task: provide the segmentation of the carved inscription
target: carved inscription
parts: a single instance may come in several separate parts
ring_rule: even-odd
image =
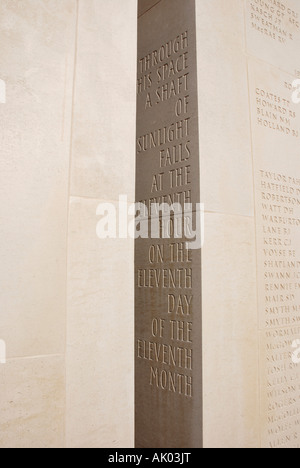
[[[179,205],[183,210],[187,203],[190,207],[191,212],[196,211],[196,203],[199,203],[199,167],[195,19],[195,1],[190,1],[168,0],[160,3],[139,19],[139,44],[137,90],[137,179],[136,200],[139,204],[141,216],[148,219],[152,213],[159,221],[159,236],[154,237],[149,229],[149,237],[136,240],[136,266],[135,270],[136,298],[136,366],[137,446],[177,446],[187,447],[201,445],[201,406],[202,396],[201,367],[201,340],[200,251],[187,249],[185,232],[179,230],[179,221],[169,207]],[[154,204],[160,205],[161,209],[153,208]],[[180,435],[175,427],[180,425]],[[194,422],[196,415],[199,423]],[[169,13],[175,9],[174,15]]]
[[[293,326],[295,327],[277,328],[266,331],[264,343],[266,356],[266,385],[265,394],[261,397],[266,398],[266,431],[265,435],[267,448],[300,448],[300,413],[299,402],[300,394],[299,371],[299,364],[293,363],[292,358],[292,344],[300,335],[300,326]]]
[[[296,120],[297,116],[295,111],[292,107],[291,99],[286,99],[285,96],[275,94],[270,90],[256,88],[256,105],[257,123],[261,126],[292,137],[299,138],[299,132]]]
[[[291,2],[286,1],[268,0],[252,0],[248,2],[249,20],[251,24],[251,28],[258,33],[273,40],[274,41],[285,44],[294,40],[295,33],[299,32],[300,24],[299,12],[292,8]]]
[[[154,172],[150,175],[148,189],[149,198],[137,201],[146,206],[150,214],[153,203],[172,205],[177,202],[183,207],[185,203],[192,203],[191,161],[196,155],[192,154],[189,146],[191,135],[190,123],[191,117],[189,105],[190,97],[189,81],[190,77],[189,66],[189,33],[188,29],[139,59],[137,86],[138,99],[144,102],[144,112],[154,108],[160,113],[160,105],[169,100],[172,107],[168,117],[172,121],[166,126],[148,132],[137,137],[137,157],[152,158]],[[137,358],[145,361],[149,372],[148,385],[162,391],[174,392],[183,397],[191,398],[193,394],[193,352],[192,348],[193,284],[192,251],[186,249],[186,242],[175,243],[173,235],[166,244],[152,243],[148,250],[149,268],[138,268],[137,273],[137,288],[158,289],[160,293],[165,290],[165,310],[159,310],[149,325],[150,336],[148,340],[137,339]],[[189,295],[183,294],[190,290]]]
[[[265,336],[264,343],[266,359],[266,385],[267,431],[269,448],[300,447],[300,411],[299,407],[300,395],[300,373],[299,364],[292,362],[293,342],[300,337],[300,250],[299,246],[300,232],[300,179],[286,174],[276,173],[261,170],[259,174],[261,189],[261,221],[262,251],[264,279],[264,318]]]
[[[299,133],[300,129],[299,108],[292,102],[290,81],[293,78],[272,67],[255,64],[250,71],[255,83],[252,89],[252,100],[253,143],[255,171],[258,278],[258,297],[261,334],[260,340],[261,396],[263,446],[267,448],[300,448],[300,364],[293,359],[294,345],[300,337],[300,180],[298,152]]]

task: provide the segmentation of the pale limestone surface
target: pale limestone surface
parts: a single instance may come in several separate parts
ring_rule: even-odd
[[[65,396],[65,365],[63,356],[44,356],[46,357],[22,358],[9,360],[6,365],[0,366],[0,412],[1,416],[0,425],[0,448],[64,448]]]
[[[244,52],[245,43],[243,3],[239,0],[196,1],[197,17],[198,77],[199,112],[200,155],[201,185],[201,202],[205,204],[205,210],[209,211],[247,216],[253,216],[254,211],[252,187],[252,167],[247,78],[247,64]]]
[[[74,122],[71,182],[71,195],[118,201],[119,194],[128,194],[130,201],[134,201],[134,162],[131,155],[135,152],[135,138],[131,129],[135,127],[136,55],[136,0],[116,0],[105,2],[97,0],[85,0],[79,2],[79,13],[77,51],[77,61],[74,102]]]
[[[1,258],[0,275],[1,291],[0,338],[6,341],[8,363],[0,366],[0,423],[0,447],[62,447],[64,443],[64,363],[66,308],[66,254],[67,214],[72,91],[74,64],[76,13],[76,2],[72,0],[39,1],[29,0],[25,2],[3,0],[0,5],[0,74],[6,85],[6,104],[0,104],[1,146],[0,170],[1,174],[0,196],[1,200],[0,217]]]
[[[205,213],[205,243],[202,253],[203,280],[202,284],[203,302],[203,344],[204,412],[204,447],[209,448],[251,448],[259,447],[259,407],[258,390],[259,386],[257,317],[256,309],[255,258],[255,232],[252,218],[214,213]]]
[[[0,63],[1,77],[6,83],[7,102],[0,107],[1,131],[1,177],[0,196],[2,201],[0,214],[1,260],[0,278],[1,284],[1,305],[0,322],[1,338],[6,340],[9,357],[64,353],[66,242],[69,153],[76,11],[74,0],[43,2],[37,8],[35,0],[26,1],[26,9],[23,3],[4,0],[0,6],[0,26],[1,44]]]
[[[270,219],[300,219],[299,201],[300,197],[299,142],[300,134],[300,107],[292,102],[292,92],[288,85],[294,80],[292,76],[271,65],[252,59],[249,62],[249,82],[252,125],[256,207],[256,221],[258,288],[258,304],[260,331],[260,377],[262,446],[266,448],[299,448],[300,443],[299,426],[299,399],[300,365],[292,363],[293,341],[300,338],[300,291],[299,286],[300,266],[294,267],[291,262],[300,262],[300,251],[299,247],[300,227],[280,222],[271,222]],[[273,266],[275,261],[282,262],[280,267]],[[277,295],[284,295],[284,300],[277,300]]]
[[[245,4],[245,15],[247,50],[249,54],[254,56],[281,69],[289,72],[293,74],[296,72],[300,73],[300,59],[299,55],[300,45],[300,5],[298,0],[265,1],[255,0],[244,0]]]
[[[6,84],[6,104],[1,104],[0,113],[2,131],[1,186],[1,265],[0,269],[1,291],[0,338],[7,342],[8,363],[0,366],[0,418],[1,424],[0,447],[62,447],[66,445],[92,447],[133,445],[133,305],[131,273],[133,266],[133,244],[125,242],[116,247],[113,243],[104,246],[96,236],[96,201],[87,201],[86,197],[118,198],[119,193],[128,194],[128,200],[134,199],[135,93],[136,16],[137,8],[135,0],[92,1],[84,0],[29,0],[25,2],[2,0],[0,7],[0,77]],[[66,328],[67,274],[69,287],[67,341]],[[69,273],[67,269],[67,246],[70,242]],[[71,194],[82,197],[68,200],[71,180]],[[78,269],[77,254],[82,261]],[[68,231],[68,210],[71,224]],[[68,369],[65,367],[66,348]],[[122,280],[122,288],[115,287]]]
[[[120,194],[127,195],[129,203],[134,201],[135,153],[136,67],[136,31],[137,4],[135,0],[115,0],[111,1],[85,0],[79,2],[79,7],[76,70],[74,97],[74,110],[69,231],[67,343],[67,388],[66,442],[68,447],[131,447],[134,443],[134,367],[133,362],[134,304],[133,292],[134,244],[132,240],[99,240],[96,235],[96,226],[99,219],[96,215],[96,209],[100,201],[118,201]]]
[[[101,200],[83,200],[79,198],[72,198],[70,208],[68,279],[68,323],[67,346],[67,447],[129,447],[133,445],[133,409],[134,405],[133,374],[133,360],[134,326],[133,319],[134,301],[132,285],[134,281],[133,240],[98,239],[96,235],[96,224],[100,217],[96,217],[96,209]]]
[[[202,254],[202,298],[203,329],[204,415],[203,425],[204,433],[204,448],[255,448],[260,446],[259,421],[258,319],[257,312],[256,285],[254,205],[250,123],[243,3],[239,0],[213,0],[208,2],[196,1],[197,21],[199,118],[200,146],[200,176],[201,198],[205,211],[205,242]]]
[[[299,391],[300,367],[299,363],[293,363],[291,358],[292,342],[300,337],[300,325],[294,325],[289,327],[277,328],[270,330],[260,332],[260,354],[262,357],[261,362],[260,375],[261,407],[262,411],[260,423],[262,436],[262,448],[299,448],[300,443],[299,434]]]
[[[274,205],[274,211],[270,215],[279,216],[289,215],[292,219],[300,215],[299,209],[292,204],[293,213],[286,213],[288,206],[277,200],[273,201],[261,196],[262,192],[266,195],[292,196],[295,201],[297,197],[296,191],[292,194],[284,192],[275,192],[266,187],[262,189],[262,183],[279,183],[272,175],[296,178],[300,179],[299,158],[300,118],[300,106],[293,103],[291,97],[292,91],[286,88],[285,83],[291,83],[293,78],[289,75],[272,66],[252,60],[249,63],[250,91],[250,97],[252,120],[254,166],[257,221],[257,234],[258,268],[259,278],[263,278],[264,272],[264,263],[265,259],[261,254],[264,248],[277,248],[276,243],[266,244],[266,239],[281,237],[277,234],[271,235],[263,231],[263,217],[266,213],[264,205]],[[271,99],[261,98],[261,91],[278,96],[281,101],[272,105],[282,108],[282,113],[277,112],[273,109],[258,103],[257,99],[262,100],[267,103],[271,103]],[[260,327],[264,328],[266,316],[263,312],[265,300],[264,287],[264,281],[258,281],[258,285],[260,304]],[[285,236],[286,240],[292,237],[292,245],[297,246],[299,242],[299,229],[293,229],[291,233]],[[260,170],[270,174],[269,178],[262,176]],[[297,298],[296,302],[300,302],[300,292],[296,291]],[[277,126],[285,128],[285,132],[278,131]],[[298,137],[293,136],[293,132],[298,132]]]
[[[121,191],[133,199],[134,177],[135,40],[136,2],[132,0],[95,1],[79,0],[78,35],[76,42],[76,0],[29,0],[25,2],[2,0],[0,7],[0,78],[6,82],[6,104],[0,104],[2,135],[1,182],[1,289],[0,338],[7,340],[8,364],[0,366],[0,447],[63,447],[65,442],[70,447],[133,446],[133,290],[133,244],[126,241],[100,241],[96,236],[96,206],[102,198],[116,200]],[[297,432],[296,420],[280,428],[278,437],[269,437],[268,414],[275,420],[282,415],[275,402],[287,386],[277,382],[269,363],[274,357],[270,346],[283,350],[283,375],[299,388],[299,367],[290,364],[291,339],[300,335],[297,327],[274,327],[272,336],[266,337],[262,284],[262,258],[258,255],[258,273],[255,264],[255,220],[258,253],[262,242],[259,220],[260,194],[256,189],[256,215],[254,219],[252,172],[257,183],[258,169],[280,171],[299,177],[298,141],[257,125],[255,88],[261,86],[289,98],[290,92],[283,84],[299,70],[299,33],[296,24],[291,25],[293,39],[284,44],[254,29],[249,19],[251,2],[247,0],[197,0],[201,173],[202,200],[206,206],[206,242],[203,253],[204,419],[204,442],[207,447],[293,446],[299,439],[289,440],[291,429]],[[69,175],[71,179],[68,274],[67,370],[64,365],[66,310],[66,248]],[[75,45],[77,44],[77,65],[75,79],[72,175],[69,168]],[[283,0],[282,4],[299,13],[298,0]],[[267,395],[268,375],[275,379],[275,394]],[[255,283],[258,287],[258,315],[257,310]],[[293,237],[294,244],[300,238],[295,230]],[[248,92],[252,111],[250,126]],[[251,161],[251,143],[253,148],[254,172]],[[298,400],[288,406],[294,412]],[[279,334],[288,334],[289,338],[283,341]]]
[[[299,228],[293,228],[287,233],[268,234],[263,216],[267,210],[262,199],[261,170],[266,171],[271,182],[278,183],[277,176],[294,181],[282,184],[293,189],[292,195],[297,198],[299,179],[299,106],[292,103],[292,81],[299,76],[299,3],[293,0],[273,1],[233,1],[214,0],[208,3],[197,0],[201,181],[201,195],[206,211],[206,232],[202,263],[203,277],[204,399],[204,446],[209,447],[234,447],[299,448],[299,389],[300,367],[292,362],[292,341],[299,338],[299,268],[290,266],[280,267],[279,274],[286,273],[285,279],[267,276],[277,271],[275,267],[266,266],[265,260],[283,260],[275,256],[267,258],[263,249],[278,249],[278,242],[282,241],[288,259],[299,261]],[[292,296],[276,304],[269,303],[266,296],[275,294],[266,290],[290,281]],[[297,205],[287,212],[291,205],[274,200],[272,205],[282,205],[278,208],[269,206],[269,215],[300,217]],[[277,29],[275,36],[271,37],[253,27],[252,23],[264,23],[269,14],[267,28]],[[279,9],[283,10],[282,31],[273,27],[278,23]],[[246,225],[249,238],[247,243],[240,227]],[[282,35],[287,39],[283,42],[279,39]],[[275,190],[265,189],[273,195]],[[213,217],[220,217],[218,224]]]

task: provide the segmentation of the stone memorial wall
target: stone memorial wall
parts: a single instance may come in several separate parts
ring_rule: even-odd
[[[300,62],[299,57],[300,35],[300,6],[298,0],[246,2],[246,17],[247,47],[249,54],[254,55],[248,61],[254,180],[257,264],[258,312],[259,316],[261,425],[262,446],[268,448],[300,448],[300,442],[300,364],[293,361],[294,342],[300,338],[300,252],[299,248],[300,232],[300,171],[299,154],[300,132],[300,107],[295,101],[296,94],[292,84],[299,74]]]

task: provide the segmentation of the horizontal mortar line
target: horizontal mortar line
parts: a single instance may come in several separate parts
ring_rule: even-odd
[[[37,359],[41,359],[57,357],[65,357],[65,354],[47,354],[45,355],[40,355],[28,356],[24,356],[8,358],[7,357],[6,362],[9,362],[19,360],[24,360]],[[1,365],[0,367],[1,369]]]
[[[82,200],[97,201],[107,203],[114,203],[118,204],[119,203],[119,199],[116,200],[112,199],[104,199],[100,197],[93,197],[74,195],[70,195],[69,200],[73,199],[76,200]],[[215,211],[207,210],[204,209],[204,214],[216,214],[226,216],[230,216],[241,217],[250,219],[254,219],[256,215],[246,215],[238,213],[226,212]],[[140,201],[135,201],[131,199],[128,198],[128,204],[135,204],[139,205]],[[193,210],[193,213],[197,211]],[[204,205],[205,207],[205,202]]]

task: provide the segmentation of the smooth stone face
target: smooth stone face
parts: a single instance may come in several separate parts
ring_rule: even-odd
[[[258,350],[258,328],[256,284],[255,239],[253,218],[225,214],[205,213],[205,241],[202,254],[203,366],[204,448],[258,448],[260,444],[259,435],[259,373]]]
[[[65,367],[64,358],[59,356],[50,356],[41,358],[30,358],[10,360],[4,365],[0,365],[0,444],[1,448],[63,448],[64,440],[65,412]]]
[[[175,238],[171,234],[171,239],[137,239],[135,260],[136,308],[136,447],[165,447],[200,447],[202,443],[202,365],[201,324],[201,283],[200,250],[186,250],[184,237]],[[199,159],[195,16],[195,0],[163,0],[139,18],[138,55],[137,144],[136,200],[145,204],[148,208],[153,202],[170,204],[175,203],[193,203],[193,211],[199,199]]]
[[[292,91],[290,85],[293,77],[274,67],[252,59],[249,64],[249,80],[253,143],[256,215],[258,305],[260,325],[261,405],[262,443],[265,448],[300,448],[299,408],[300,388],[300,366],[291,359],[295,349],[292,344],[300,338],[300,291],[299,287],[300,267],[300,251],[299,247],[300,229],[300,185],[299,152],[300,130],[300,107],[292,102]]]
[[[133,289],[134,244],[132,239],[99,239],[96,235],[96,226],[99,219],[96,215],[97,208],[101,201],[72,198],[70,208],[70,224],[68,272],[68,318],[67,341],[67,379],[66,383],[67,405],[66,417],[67,425],[67,447],[72,448],[81,447],[85,448],[126,447],[133,447],[134,382],[133,369],[133,332],[134,328],[133,317],[134,304]]]
[[[239,0],[208,0],[210,1],[196,1],[197,39],[198,93],[199,99],[199,126],[201,157],[200,161],[201,173],[201,201],[205,207],[205,211],[250,216],[254,215],[253,187],[248,88],[247,83],[247,61],[244,53],[245,45],[244,16],[243,2]]]
[[[65,404],[65,361],[63,355],[65,348],[66,304],[66,253],[68,187],[70,151],[70,139],[76,24],[76,2],[72,0],[35,1],[31,0],[24,2],[3,0],[0,4],[0,39],[1,43],[0,72],[2,83],[0,94],[1,153],[0,164],[1,181],[0,192],[1,203],[0,212],[0,259],[1,306],[0,313],[0,340],[5,340],[7,356],[6,364],[0,364],[0,448],[62,448],[64,444]]]
[[[28,1],[25,8],[21,2],[3,0],[0,5],[1,78],[5,83],[6,92],[5,103],[0,105],[1,145],[0,171],[1,175],[0,197],[2,201],[0,211],[1,222],[0,233],[1,240],[0,255],[1,259],[0,276],[1,289],[0,338],[6,340],[8,357],[32,356],[64,353],[66,270],[67,207],[69,169],[72,92],[74,65],[76,19],[76,6],[73,0],[42,2]]]
[[[135,137],[134,133],[136,100],[136,5],[135,0],[117,0],[106,2],[105,7],[101,0],[86,0],[79,3],[78,38],[77,57],[76,61],[77,67],[75,83],[72,150],[71,195],[79,196],[110,200],[118,200],[120,194],[126,194],[130,202],[134,202],[134,171]]]
[[[1,294],[0,329],[0,447],[53,448],[68,445],[90,447],[133,447],[133,312],[133,242],[102,241],[96,237],[96,209],[98,201],[86,200],[91,197],[117,199],[120,193],[128,195],[128,202],[134,199],[136,50],[136,28],[137,6],[134,0],[95,1],[57,0],[26,0],[26,5],[18,0],[3,0],[0,4],[0,31],[1,46],[0,69],[1,175],[0,272]],[[71,193],[83,198],[70,199],[70,224],[68,229],[69,178],[71,181]],[[7,364],[2,364],[3,339],[6,343]],[[66,323],[66,299],[68,293],[68,327]]]
[[[99,202],[117,200],[120,194],[126,195],[129,203],[134,201],[135,127],[136,97],[136,68],[137,2],[133,0],[85,0],[79,2],[75,89],[74,94],[70,212],[68,274],[67,380],[66,387],[67,406],[66,425],[66,445],[71,448],[132,447],[134,443],[134,375],[133,349],[134,317],[133,292],[134,240],[99,239],[96,234],[96,227],[100,217],[95,215]]]
[[[299,448],[299,350],[299,279],[299,120],[299,106],[292,103],[292,83],[299,70],[299,28],[297,24],[299,4],[294,2],[232,1],[213,0],[209,2],[197,2],[198,60],[200,114],[201,180],[201,198],[206,208],[205,239],[202,258],[203,315],[204,421],[204,447],[238,447]],[[284,33],[278,33],[272,38],[252,25],[256,22],[265,22],[264,10],[275,7],[275,12],[284,9]],[[283,42],[278,35],[292,31]],[[259,10],[252,18],[253,6]]]

